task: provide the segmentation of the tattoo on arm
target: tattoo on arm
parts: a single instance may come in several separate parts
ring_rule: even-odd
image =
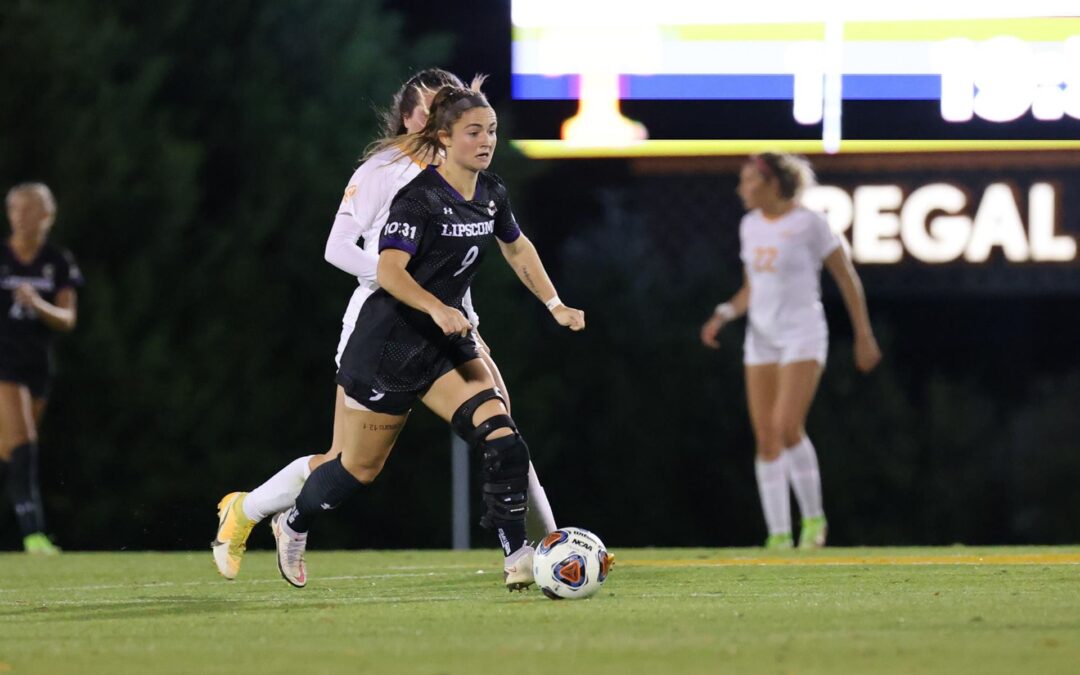
[[[539,298],[539,291],[535,283],[530,274],[527,266],[522,266],[522,276],[528,288]]]

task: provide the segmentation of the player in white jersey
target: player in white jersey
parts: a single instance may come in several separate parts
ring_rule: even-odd
[[[325,260],[356,277],[358,282],[342,319],[342,330],[335,358],[340,368],[342,353],[355,329],[357,318],[365,302],[379,287],[376,277],[379,238],[394,196],[432,161],[432,157],[415,158],[395,147],[387,147],[370,153],[350,178],[326,244]],[[312,470],[339,454],[331,450],[324,454],[306,455],[296,459],[249,493],[235,492],[226,495],[218,505],[219,523],[217,535],[211,546],[219,572],[229,580],[237,576],[250,531],[259,521],[291,507]],[[457,76],[441,69],[428,69],[416,74],[401,87],[385,117],[384,134],[388,138],[419,131],[428,119],[427,111],[436,90],[445,85],[464,86]],[[529,536],[537,540],[557,528],[549,502],[530,461],[529,468]],[[481,355],[509,409],[509,397],[499,369],[491,357],[489,348],[476,332]],[[479,318],[472,306],[471,295],[467,293],[464,299],[465,314],[474,329],[479,325]]]
[[[872,331],[862,286],[839,236],[832,232],[822,216],[799,205],[800,193],[815,180],[807,160],[788,154],[765,153],[751,157],[741,170],[738,193],[748,211],[740,225],[741,257],[744,267],[744,284],[731,299],[717,306],[701,330],[701,341],[709,348],[719,348],[718,333],[726,323],[748,314],[744,353],[748,405],[757,446],[755,468],[761,502],[769,534],[765,546],[779,549],[793,547],[789,489],[794,490],[802,519],[799,548],[813,548],[825,545],[827,525],[822,503],[820,474],[816,453],[803,427],[827,358],[828,331],[820,296],[820,271],[824,264],[840,289],[854,329],[856,366],[863,373],[871,371],[882,357]]]

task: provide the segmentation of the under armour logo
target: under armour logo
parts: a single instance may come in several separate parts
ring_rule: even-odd
[[[452,208],[448,207],[444,207],[443,211],[444,215],[451,215],[454,213],[453,212]]]
[[[495,202],[492,200],[490,200],[487,209],[489,215],[494,216],[496,212]]]
[[[372,389],[373,395],[367,400],[372,401],[378,401],[382,399],[385,395],[385,393]]]

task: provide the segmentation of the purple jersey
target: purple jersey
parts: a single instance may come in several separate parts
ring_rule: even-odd
[[[50,303],[55,303],[58,292],[63,289],[80,287],[83,283],[83,277],[73,257],[69,252],[48,244],[44,245],[34,260],[24,263],[17,258],[8,243],[4,242],[0,247],[0,361],[4,364],[31,367],[40,366],[48,362],[55,332],[44,324],[34,311],[14,302],[14,291],[23,284],[30,284],[43,299]]]
[[[379,241],[379,250],[392,249],[403,250],[412,256],[406,268],[415,281],[446,305],[464,311],[462,301],[476,274],[479,264],[496,237],[507,244],[522,235],[511,209],[506,187],[496,175],[485,172],[479,174],[473,200],[467,200],[453,189],[433,167],[421,173],[398,192],[393,201]],[[468,351],[476,358],[474,343],[455,336],[446,337],[428,315],[405,305],[380,288],[365,303],[357,320],[357,325],[342,355],[339,383],[344,379],[365,383],[380,392],[411,391],[424,389],[446,370],[448,362],[459,363]]]

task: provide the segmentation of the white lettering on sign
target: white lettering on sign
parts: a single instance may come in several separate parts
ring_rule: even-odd
[[[945,40],[936,46],[933,58],[935,66],[941,75],[941,113],[944,120],[963,123],[975,117],[992,122],[1002,123],[1016,120],[1030,111],[1035,119],[1047,121],[1059,120],[1066,116],[1080,120],[1080,36],[1071,36],[1060,45],[1042,44],[1034,45],[1012,36],[998,36],[982,42],[961,38]]]
[[[852,245],[856,260],[877,263],[893,263],[902,259],[903,251],[901,243],[895,239],[900,233],[900,219],[893,211],[901,206],[903,194],[900,188],[892,185],[860,186],[854,190],[854,223],[858,225],[852,231]]]
[[[905,252],[916,260],[933,264],[947,263],[962,259],[974,263],[986,262],[997,248],[1010,262],[1069,262],[1077,259],[1077,243],[1073,236],[1057,233],[1057,190],[1050,183],[1034,183],[1028,191],[1026,228],[1013,187],[1003,182],[988,185],[974,204],[966,191],[952,184],[934,183],[918,187],[905,197],[902,188],[896,185],[858,186],[850,193],[836,186],[817,186],[807,191],[802,200],[807,208],[823,212],[832,229],[841,234],[849,234],[853,259],[858,263],[889,264],[901,261]]]
[[[901,210],[902,236],[905,245],[915,258],[930,263],[941,263],[957,259],[963,252],[970,237],[970,219],[959,214],[966,205],[967,197],[961,189],[947,184],[933,184],[918,188],[909,195]],[[945,213],[929,219],[930,214],[940,212]]]

